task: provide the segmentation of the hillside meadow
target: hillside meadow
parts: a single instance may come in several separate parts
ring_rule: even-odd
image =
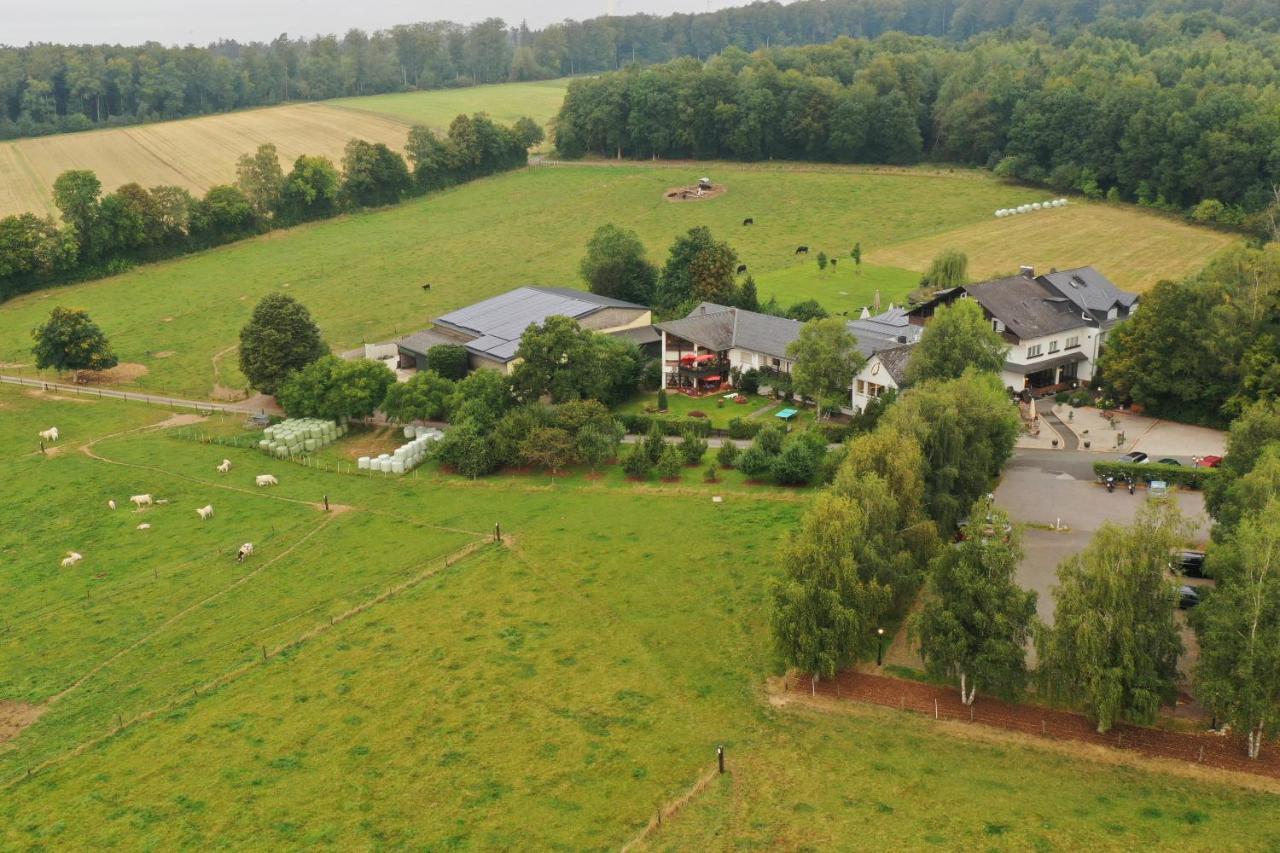
[[[879,254],[912,241],[931,240],[965,250],[965,230],[987,228],[994,208],[1038,199],[1041,192],[1002,184],[980,172],[745,166],[700,163],[696,169],[598,165],[536,167],[486,179],[387,209],[355,214],[271,234],[189,257],[145,266],[111,278],[30,294],[0,305],[0,362],[11,373],[30,362],[29,333],[56,304],[86,308],[109,335],[121,361],[144,367],[142,386],[181,395],[208,396],[217,388],[242,388],[234,354],[239,332],[259,298],[273,291],[286,292],[308,305],[333,349],[341,351],[413,332],[449,310],[527,283],[582,286],[576,269],[589,236],[601,223],[612,222],[637,230],[657,264],[676,235],[702,224],[733,245],[757,282],[762,301],[774,295],[784,306],[808,297],[853,316],[880,292],[882,308],[906,295],[929,260],[923,253],[908,259],[919,267],[885,266]],[[1048,268],[1064,245],[1071,244],[1071,258],[1086,257],[1122,286],[1141,287],[1149,281],[1155,261],[1135,268],[1129,260],[1135,242],[1156,258],[1162,275],[1176,277],[1196,270],[1226,239],[1215,232],[1180,225],[1130,208],[1083,205],[1026,216],[1020,240],[1006,249],[1008,258]],[[672,203],[663,192],[703,172],[729,189],[712,200]],[[1115,226],[1105,237],[1089,229],[1075,245],[1065,234],[1096,210]],[[815,259],[820,250],[841,263],[820,273]],[[860,242],[866,262],[858,268],[848,254]],[[796,255],[798,245],[808,245],[809,255]]]
[[[726,484],[717,504],[703,487],[512,476],[470,481],[440,475],[385,479],[328,473],[243,450],[183,440],[183,431],[237,432],[234,420],[156,429],[171,413],[111,400],[77,402],[0,386],[5,421],[19,436],[59,422],[68,445],[50,457],[4,445],[0,473],[13,486],[0,508],[1,709],[30,708],[38,719],[0,749],[0,847],[52,846],[617,849],[713,765],[716,745],[725,745],[731,769],[647,841],[658,849],[883,845],[1090,848],[1266,846],[1280,843],[1270,795],[1069,757],[1017,744],[958,741],[923,719],[886,712],[832,716],[769,702],[768,587],[778,543],[804,508],[803,492]],[[140,513],[104,505],[141,487],[171,501]],[[62,570],[56,560],[67,546],[85,553],[82,564]],[[280,477],[277,489],[254,489],[251,476],[266,470]],[[229,552],[245,538],[258,547],[242,565]],[[209,501],[217,514],[201,523],[191,508]],[[234,463],[226,476],[212,470],[224,455]],[[491,542],[492,524],[502,523],[503,545]],[[324,494],[336,509],[324,514],[315,502]],[[23,509],[39,500],[41,520]]]
[[[0,142],[0,216],[28,211],[58,215],[51,198],[51,186],[59,174],[70,169],[93,169],[108,192],[127,182],[178,185],[200,195],[212,185],[234,182],[236,158],[267,142],[275,144],[286,166],[302,154],[322,155],[340,163],[345,144],[354,137],[383,143],[400,152],[412,124],[425,124],[442,132],[458,113],[486,112],[506,124],[525,114],[545,124],[558,109],[566,87],[564,81],[547,81],[535,84],[510,84],[353,98],[263,108],[180,120]]]

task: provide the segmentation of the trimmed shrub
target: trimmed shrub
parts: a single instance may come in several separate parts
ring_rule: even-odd
[[[630,452],[624,459],[622,465],[624,471],[628,476],[638,479],[647,479],[651,466],[650,458],[647,451],[642,444],[635,444]]]
[[[686,432],[679,447],[679,451],[686,465],[697,465],[705,455],[708,445],[707,440]]]
[[[676,446],[668,444],[661,453],[655,467],[660,477],[664,479],[679,479],[683,468],[683,458]]]
[[[737,390],[746,395],[753,395],[758,393],[760,382],[760,374],[754,367],[742,373],[740,379],[736,384]]]
[[[450,344],[440,344],[429,348],[426,354],[426,367],[443,377],[455,381],[460,380],[467,375],[469,368],[469,354],[465,346]]]
[[[738,447],[734,444],[730,442],[725,442],[718,450],[716,454],[717,461],[722,467],[729,468],[733,467],[739,453]]]
[[[711,465],[704,471],[704,480],[709,483],[714,483],[718,481],[718,473],[715,465]]]
[[[657,421],[653,421],[643,440],[642,446],[648,455],[650,464],[657,464],[666,446],[664,438],[664,433]]]
[[[642,414],[621,414],[616,417],[623,425],[627,433],[646,436],[655,423],[665,436],[678,436],[686,432],[705,437],[710,435],[712,428],[711,423],[705,419],[656,417]]]
[[[657,407],[660,412],[664,412],[668,410],[669,405],[669,401],[667,393],[665,389],[659,389],[657,396]]]
[[[730,438],[742,440],[754,438],[762,427],[762,423],[755,421],[750,421],[739,417],[735,417],[728,422],[728,433]]]
[[[756,446],[752,446],[738,455],[736,467],[745,475],[750,478],[760,478],[770,473],[772,464],[772,457]]]
[[[1160,480],[1172,485],[1178,485],[1193,489],[1200,489],[1218,473],[1217,469],[1152,463],[1140,464],[1098,461],[1093,464],[1095,475],[1102,479],[1109,475],[1119,480],[1131,475],[1137,481],[1150,482],[1154,480]]]
[[[772,456],[779,454],[782,450],[785,434],[782,429],[771,424],[759,431],[756,436],[754,445],[766,454]]]

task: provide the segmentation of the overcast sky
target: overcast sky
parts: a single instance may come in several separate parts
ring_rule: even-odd
[[[23,45],[31,42],[136,44],[152,40],[167,44],[204,44],[224,37],[242,41],[269,40],[284,32],[296,37],[327,33],[342,33],[351,28],[377,30],[401,23],[445,19],[468,23],[497,15],[513,25],[525,18],[533,28],[566,18],[582,19],[605,14],[610,0],[470,0],[461,3],[436,0],[375,0],[370,4],[351,0],[35,0],[0,0],[0,44]],[[691,12],[742,4],[748,0],[615,0],[617,14]]]

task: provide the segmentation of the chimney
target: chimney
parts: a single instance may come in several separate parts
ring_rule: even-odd
[[[1029,265],[1022,265],[1020,268],[1020,275],[1025,278],[1032,279],[1035,277],[1034,267]]]
[[[869,319],[871,316],[869,309],[865,306],[861,309],[860,319]]]

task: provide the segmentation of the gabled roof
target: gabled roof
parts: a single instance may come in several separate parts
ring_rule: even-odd
[[[1138,294],[1123,291],[1092,266],[1049,272],[1038,277],[1059,294],[1070,300],[1082,310],[1101,314],[1105,320],[1107,312],[1113,308],[1129,308],[1139,300]]]
[[[894,307],[878,315],[849,321],[846,325],[849,330],[857,339],[859,351],[868,358],[878,351],[918,340],[922,331],[921,327],[910,325],[908,311],[900,307]]]
[[[968,295],[979,302],[990,315],[1001,321],[1010,333],[1022,340],[1055,334],[1089,325],[1091,321],[1083,317],[1080,307],[1041,281],[1020,275],[965,286]]]
[[[430,348],[439,345],[458,345],[467,343],[466,338],[435,329],[426,329],[396,340],[397,347],[425,356]]]
[[[540,324],[553,315],[580,319],[606,308],[624,308],[647,312],[644,306],[569,288],[524,286],[438,317],[436,326],[471,339],[464,343],[470,351],[483,357],[505,362],[513,359],[524,331],[532,324]]]
[[[708,303],[700,303],[686,318],[654,324],[657,328],[717,352],[738,348],[760,353],[779,358],[786,358],[787,346],[799,336],[802,325],[799,321]]]
[[[908,362],[914,349],[915,343],[911,343],[880,350],[875,354],[874,358],[878,359],[894,382],[900,387],[905,383]]]

